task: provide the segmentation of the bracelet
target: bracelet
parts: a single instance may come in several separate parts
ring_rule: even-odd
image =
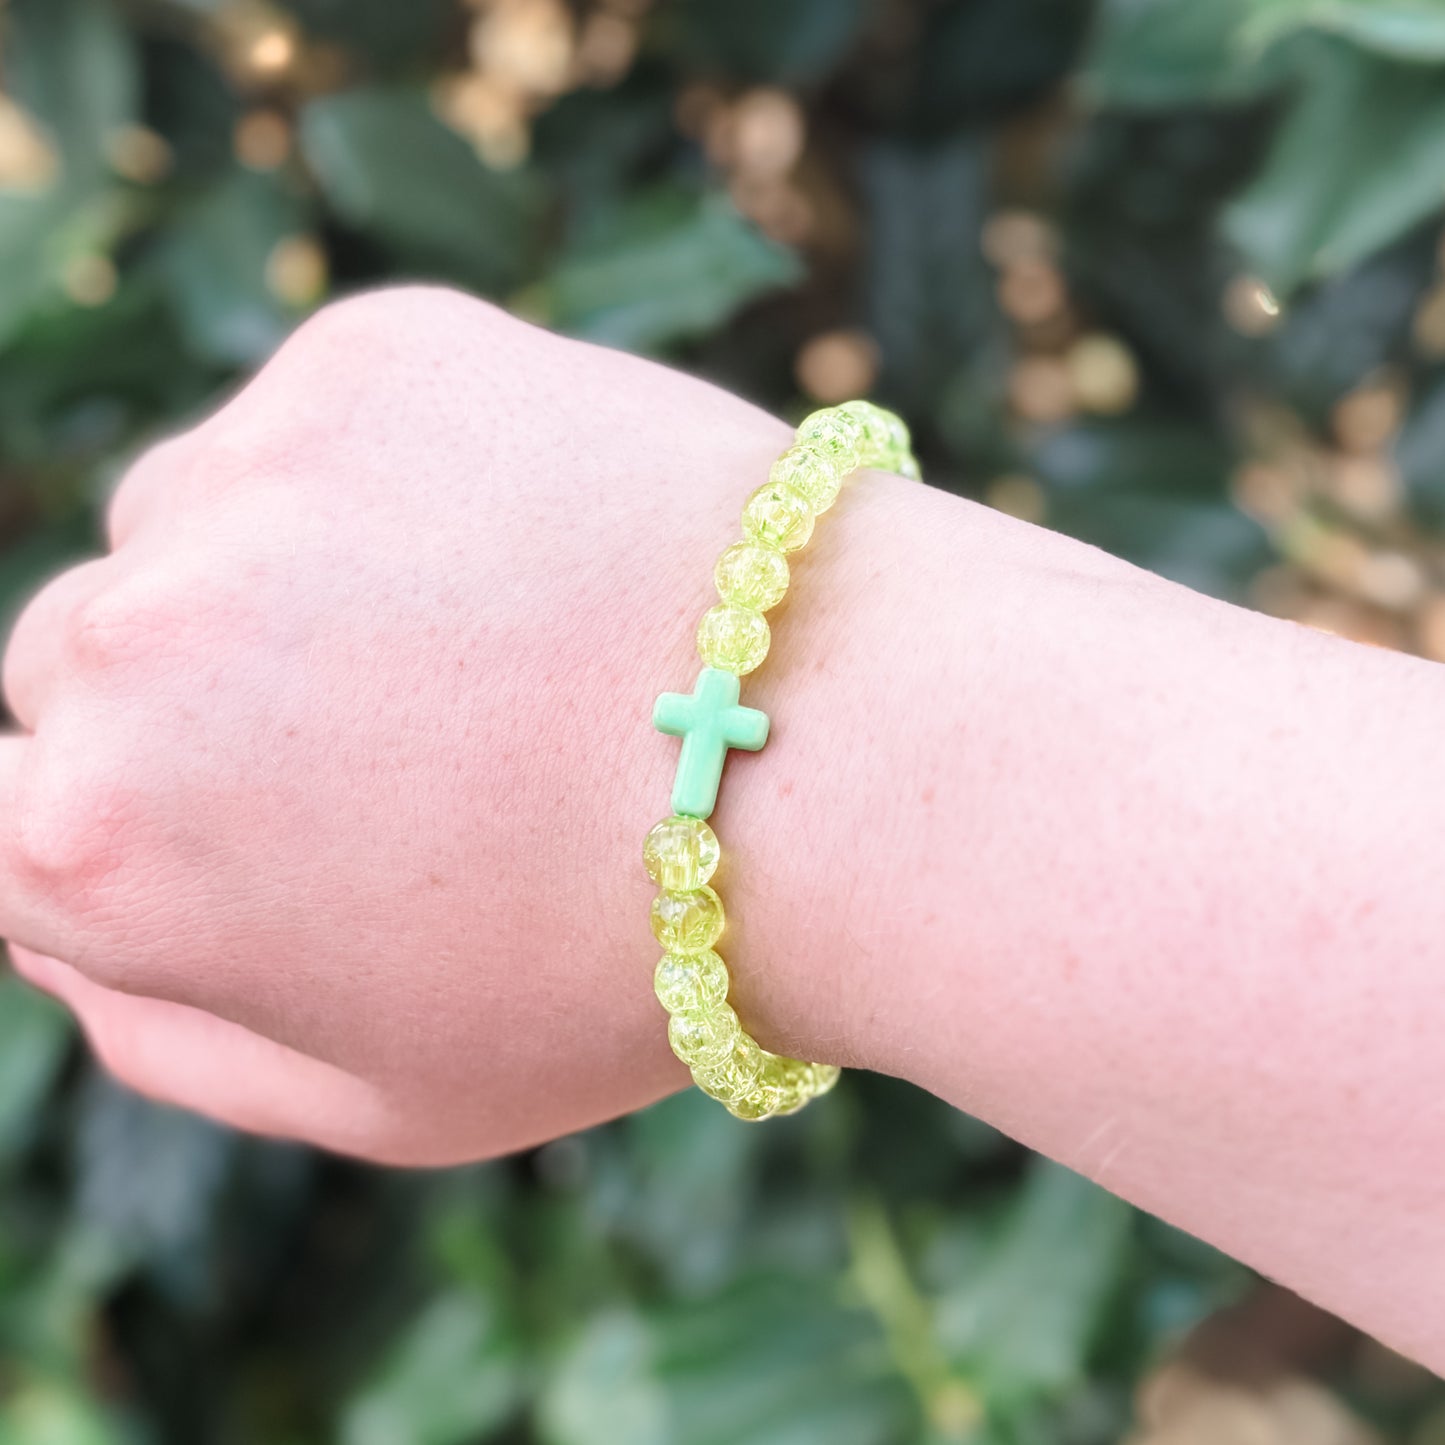
[[[664,693],[656,702],[652,719],[658,731],[683,739],[668,817],[651,828],[644,843],[644,864],[660,891],[651,906],[652,932],[665,951],[655,970],[654,991],[669,1015],[670,1047],[691,1070],[695,1084],[740,1119],[757,1120],[795,1111],[837,1083],[838,1067],[786,1058],[763,1050],[746,1031],[728,1000],[731,976],[714,947],[724,929],[724,905],[710,884],[720,859],[720,843],[706,820],[714,809],[728,749],[760,750],[768,739],[769,718],[761,711],[739,705],[740,677],[756,669],[768,652],[771,632],[764,613],[782,601],[790,580],[787,556],[810,540],[816,517],[833,504],[846,477],[857,468],[876,468],[918,478],[907,429],[899,418],[865,401],[856,401],[812,413],[798,428],[794,443],[772,466],[769,478],[743,506],[743,537],[720,556],[713,575],[721,601],[704,614],[697,629],[697,648],[704,665],[691,694]]]

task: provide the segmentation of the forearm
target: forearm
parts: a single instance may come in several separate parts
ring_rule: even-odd
[[[1068,541],[892,479],[866,478],[828,519],[775,630],[777,651],[748,687],[748,700],[773,715],[776,735],[762,755],[732,761],[715,823],[727,851],[728,954],[741,1007],[770,1045],[885,1070],[920,1083],[1439,1365],[1445,1361],[1445,1064],[1437,1044],[1445,1018],[1436,957],[1445,917],[1435,860],[1445,807],[1439,728],[1445,717],[1445,680],[1434,666],[1356,646],[1205,600]],[[663,743],[651,751],[660,774],[671,756]]]

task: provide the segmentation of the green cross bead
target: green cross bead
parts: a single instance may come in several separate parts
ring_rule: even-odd
[[[727,751],[732,747],[756,752],[766,744],[770,720],[764,712],[739,705],[740,681],[736,675],[706,666],[700,673],[692,694],[663,693],[657,700],[653,714],[654,726],[662,733],[683,738],[683,742],[671,800],[674,813],[706,820],[713,813]]]

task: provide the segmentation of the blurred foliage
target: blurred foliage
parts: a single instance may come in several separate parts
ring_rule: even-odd
[[[1445,657],[1445,330],[1445,3],[1415,0],[407,0],[0,0],[0,608],[8,615],[40,578],[96,545],[96,506],[138,445],[199,415],[327,296],[405,276],[460,284],[572,333],[674,359],[783,412],[870,391],[910,418],[931,480],[1088,539],[1190,584],[1361,638]],[[971,1440],[986,1445],[1445,1439],[1442,1389],[1329,1321],[1300,1322],[1237,1267],[922,1095],[886,1080],[851,1077],[825,1107],[757,1130],[694,1096],[490,1167],[423,1176],[389,1174],[231,1135],[125,1095],[93,1071],[56,1008],[0,981],[0,1445],[523,1445],[880,1445]],[[1204,1367],[1158,1370],[1191,1328],[1236,1300]]]

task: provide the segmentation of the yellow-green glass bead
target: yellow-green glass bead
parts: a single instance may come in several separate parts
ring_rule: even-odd
[[[804,446],[794,446],[780,456],[770,470],[770,480],[792,488],[803,495],[815,516],[827,510],[836,500],[845,474],[835,460],[823,452]]]
[[[857,418],[838,407],[814,411],[797,428],[795,443],[830,457],[845,474],[858,466],[864,443],[864,426]]]
[[[710,667],[741,676],[751,672],[765,659],[770,645],[770,630],[766,618],[756,609],[725,601],[710,609],[700,621],[697,632],[697,649],[700,657]]]
[[[676,1056],[693,1068],[716,1065],[723,1062],[741,1034],[741,1028],[736,1013],[725,1004],[712,1011],[705,1013],[674,1014],[669,1021],[669,1041]]]
[[[774,1115],[790,1114],[804,1106],[813,1096],[809,1081],[804,1074],[789,1073],[775,1082],[770,1082],[770,1104]]]
[[[889,411],[881,411],[888,433],[887,447],[890,454],[900,459],[911,454],[912,442],[911,435],[908,427],[901,417]]]
[[[685,891],[700,888],[711,880],[720,859],[720,848],[716,835],[704,820],[687,816],[673,815],[657,823],[646,836],[643,853],[644,863],[650,878],[662,888],[674,891]]]
[[[810,1097],[818,1097],[832,1089],[840,1079],[842,1070],[839,1066],[816,1063],[812,1063],[807,1066]]]
[[[804,494],[796,488],[779,482],[769,481],[757,489],[749,498],[743,509],[743,530],[752,538],[785,553],[800,549],[811,537],[814,524],[814,514]]]
[[[725,1101],[727,1109],[737,1118],[750,1121],[765,1119],[778,1111],[778,1093],[774,1087],[760,1081],[744,1095]]]
[[[694,1083],[711,1097],[725,1103],[742,1098],[754,1088],[762,1071],[764,1053],[754,1040],[741,1031],[732,1046],[718,1061],[698,1065],[694,1071]]]
[[[855,418],[863,427],[863,438],[860,450],[860,466],[883,466],[891,464],[900,450],[907,450],[907,432],[900,421],[901,434],[894,426],[892,414],[868,401],[853,401],[841,405],[838,410]]]
[[[759,542],[745,540],[734,544],[722,553],[715,567],[714,578],[718,593],[723,600],[758,612],[764,612],[777,604],[785,594],[789,583],[789,567],[785,556],[777,549]]]
[[[726,1001],[730,982],[726,964],[713,950],[697,953],[668,953],[661,958],[655,970],[654,987],[658,1000],[670,1014],[708,1012]]]
[[[673,953],[696,954],[712,948],[723,931],[724,913],[721,900],[714,890],[705,886],[695,890],[677,891],[665,890],[654,899],[651,908],[651,924],[654,935],[666,952]]]

